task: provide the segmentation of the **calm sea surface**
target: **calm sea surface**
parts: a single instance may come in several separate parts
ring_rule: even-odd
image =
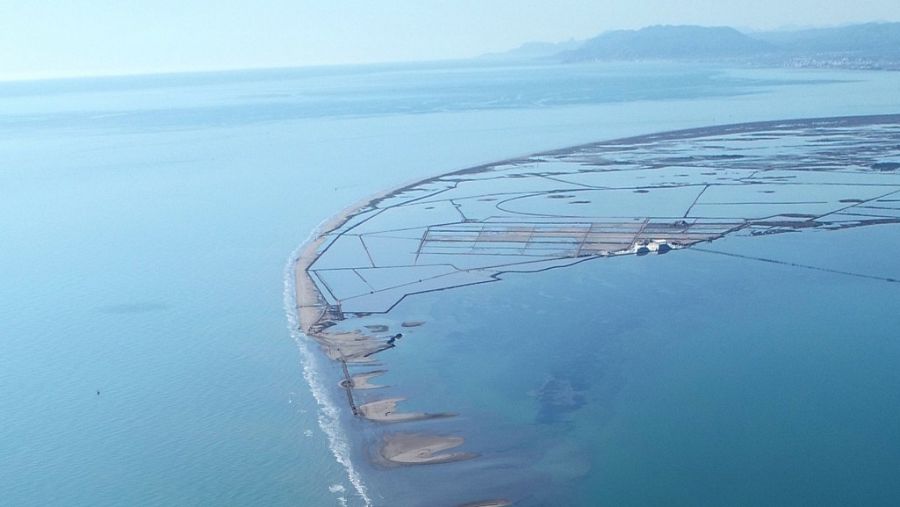
[[[692,126],[794,117],[895,113],[900,109],[900,73],[756,70],[666,65],[487,66],[435,64],[310,69],[8,83],[0,87],[0,505],[365,505],[433,505],[420,497],[424,483],[433,497],[452,494],[468,481],[474,490],[514,497],[526,505],[897,504],[900,500],[895,473],[900,467],[899,297],[892,285],[746,262],[690,251],[650,259],[621,258],[406,300],[402,312],[427,319],[427,339],[395,351],[387,381],[410,387],[410,398],[479,407],[467,414],[472,444],[490,443],[532,463],[496,484],[481,484],[477,460],[456,467],[383,471],[367,463],[364,432],[339,403],[335,366],[317,358],[315,348],[291,335],[283,303],[284,268],[290,254],[319,222],[355,201],[401,183],[476,164],[584,142]],[[871,264],[899,276],[896,230],[876,228],[836,233],[812,248],[801,235],[756,240],[724,239],[717,247],[787,256],[806,250],[848,270]],[[585,395],[578,409],[560,412],[541,407],[535,395],[547,381],[567,382]]]

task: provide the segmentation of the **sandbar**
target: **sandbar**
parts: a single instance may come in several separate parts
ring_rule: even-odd
[[[381,456],[386,460],[392,463],[402,465],[412,465],[445,463],[470,459],[477,455],[473,453],[461,452],[442,453],[442,451],[463,445],[464,439],[458,436],[443,436],[416,434],[393,434],[385,437],[385,442],[381,450]]]
[[[381,388],[386,386],[373,384],[369,383],[369,380],[380,375],[384,374],[387,370],[377,370],[358,374],[351,376],[351,389],[362,390]]]
[[[359,414],[365,418],[373,421],[382,422],[400,422],[420,420],[447,417],[451,417],[455,414],[445,413],[405,412],[396,412],[396,405],[400,402],[405,400],[405,398],[398,397],[374,401],[363,404],[358,407]]]
[[[330,332],[326,329],[307,333],[322,345],[330,359],[344,361],[348,363],[366,363],[374,360],[371,356],[386,349],[393,348],[393,344],[358,331],[340,331]]]

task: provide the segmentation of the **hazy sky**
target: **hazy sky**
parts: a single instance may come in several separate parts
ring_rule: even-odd
[[[870,20],[900,21],[900,0],[823,1],[819,0],[544,0],[167,0],[0,0],[0,79],[70,75],[102,74],[440,59],[462,57],[508,49],[526,41],[553,41],[589,37],[606,30],[660,24],[730,25],[741,28],[775,28],[790,25],[830,25]]]

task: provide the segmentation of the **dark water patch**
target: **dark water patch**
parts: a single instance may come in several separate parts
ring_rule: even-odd
[[[875,170],[888,172],[889,171],[894,171],[900,168],[900,162],[878,162],[873,164],[872,164],[871,168]]]
[[[582,407],[585,403],[585,383],[571,376],[558,376],[554,375],[546,378],[538,389],[531,394],[536,398],[540,406],[536,418],[537,423],[548,424],[566,421],[565,415]]]

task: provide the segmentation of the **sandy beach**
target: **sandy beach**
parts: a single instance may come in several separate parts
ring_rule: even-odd
[[[370,363],[375,360],[371,357],[380,352],[394,347],[394,341],[373,334],[386,332],[389,328],[385,325],[369,325],[363,330],[341,331],[328,331],[336,322],[343,319],[339,308],[333,308],[325,301],[308,270],[318,258],[330,232],[335,230],[360,211],[388,194],[381,194],[368,201],[346,209],[322,225],[318,236],[304,246],[295,262],[294,269],[297,311],[302,332],[319,343],[328,357],[344,364],[345,378],[341,385],[346,389],[349,403],[355,414],[373,422],[384,423],[396,423],[454,416],[449,413],[395,412],[396,407],[404,398],[389,398],[366,403],[355,408],[351,391],[384,387],[369,383],[370,379],[387,372],[383,370],[371,371],[350,376],[345,365]],[[457,447],[465,441],[462,437],[418,434],[398,434],[386,437],[380,454],[387,462],[398,465],[416,465],[444,463],[474,458],[474,453],[460,452],[444,453],[440,452]],[[422,321],[402,322],[401,327],[410,328],[424,325]]]

